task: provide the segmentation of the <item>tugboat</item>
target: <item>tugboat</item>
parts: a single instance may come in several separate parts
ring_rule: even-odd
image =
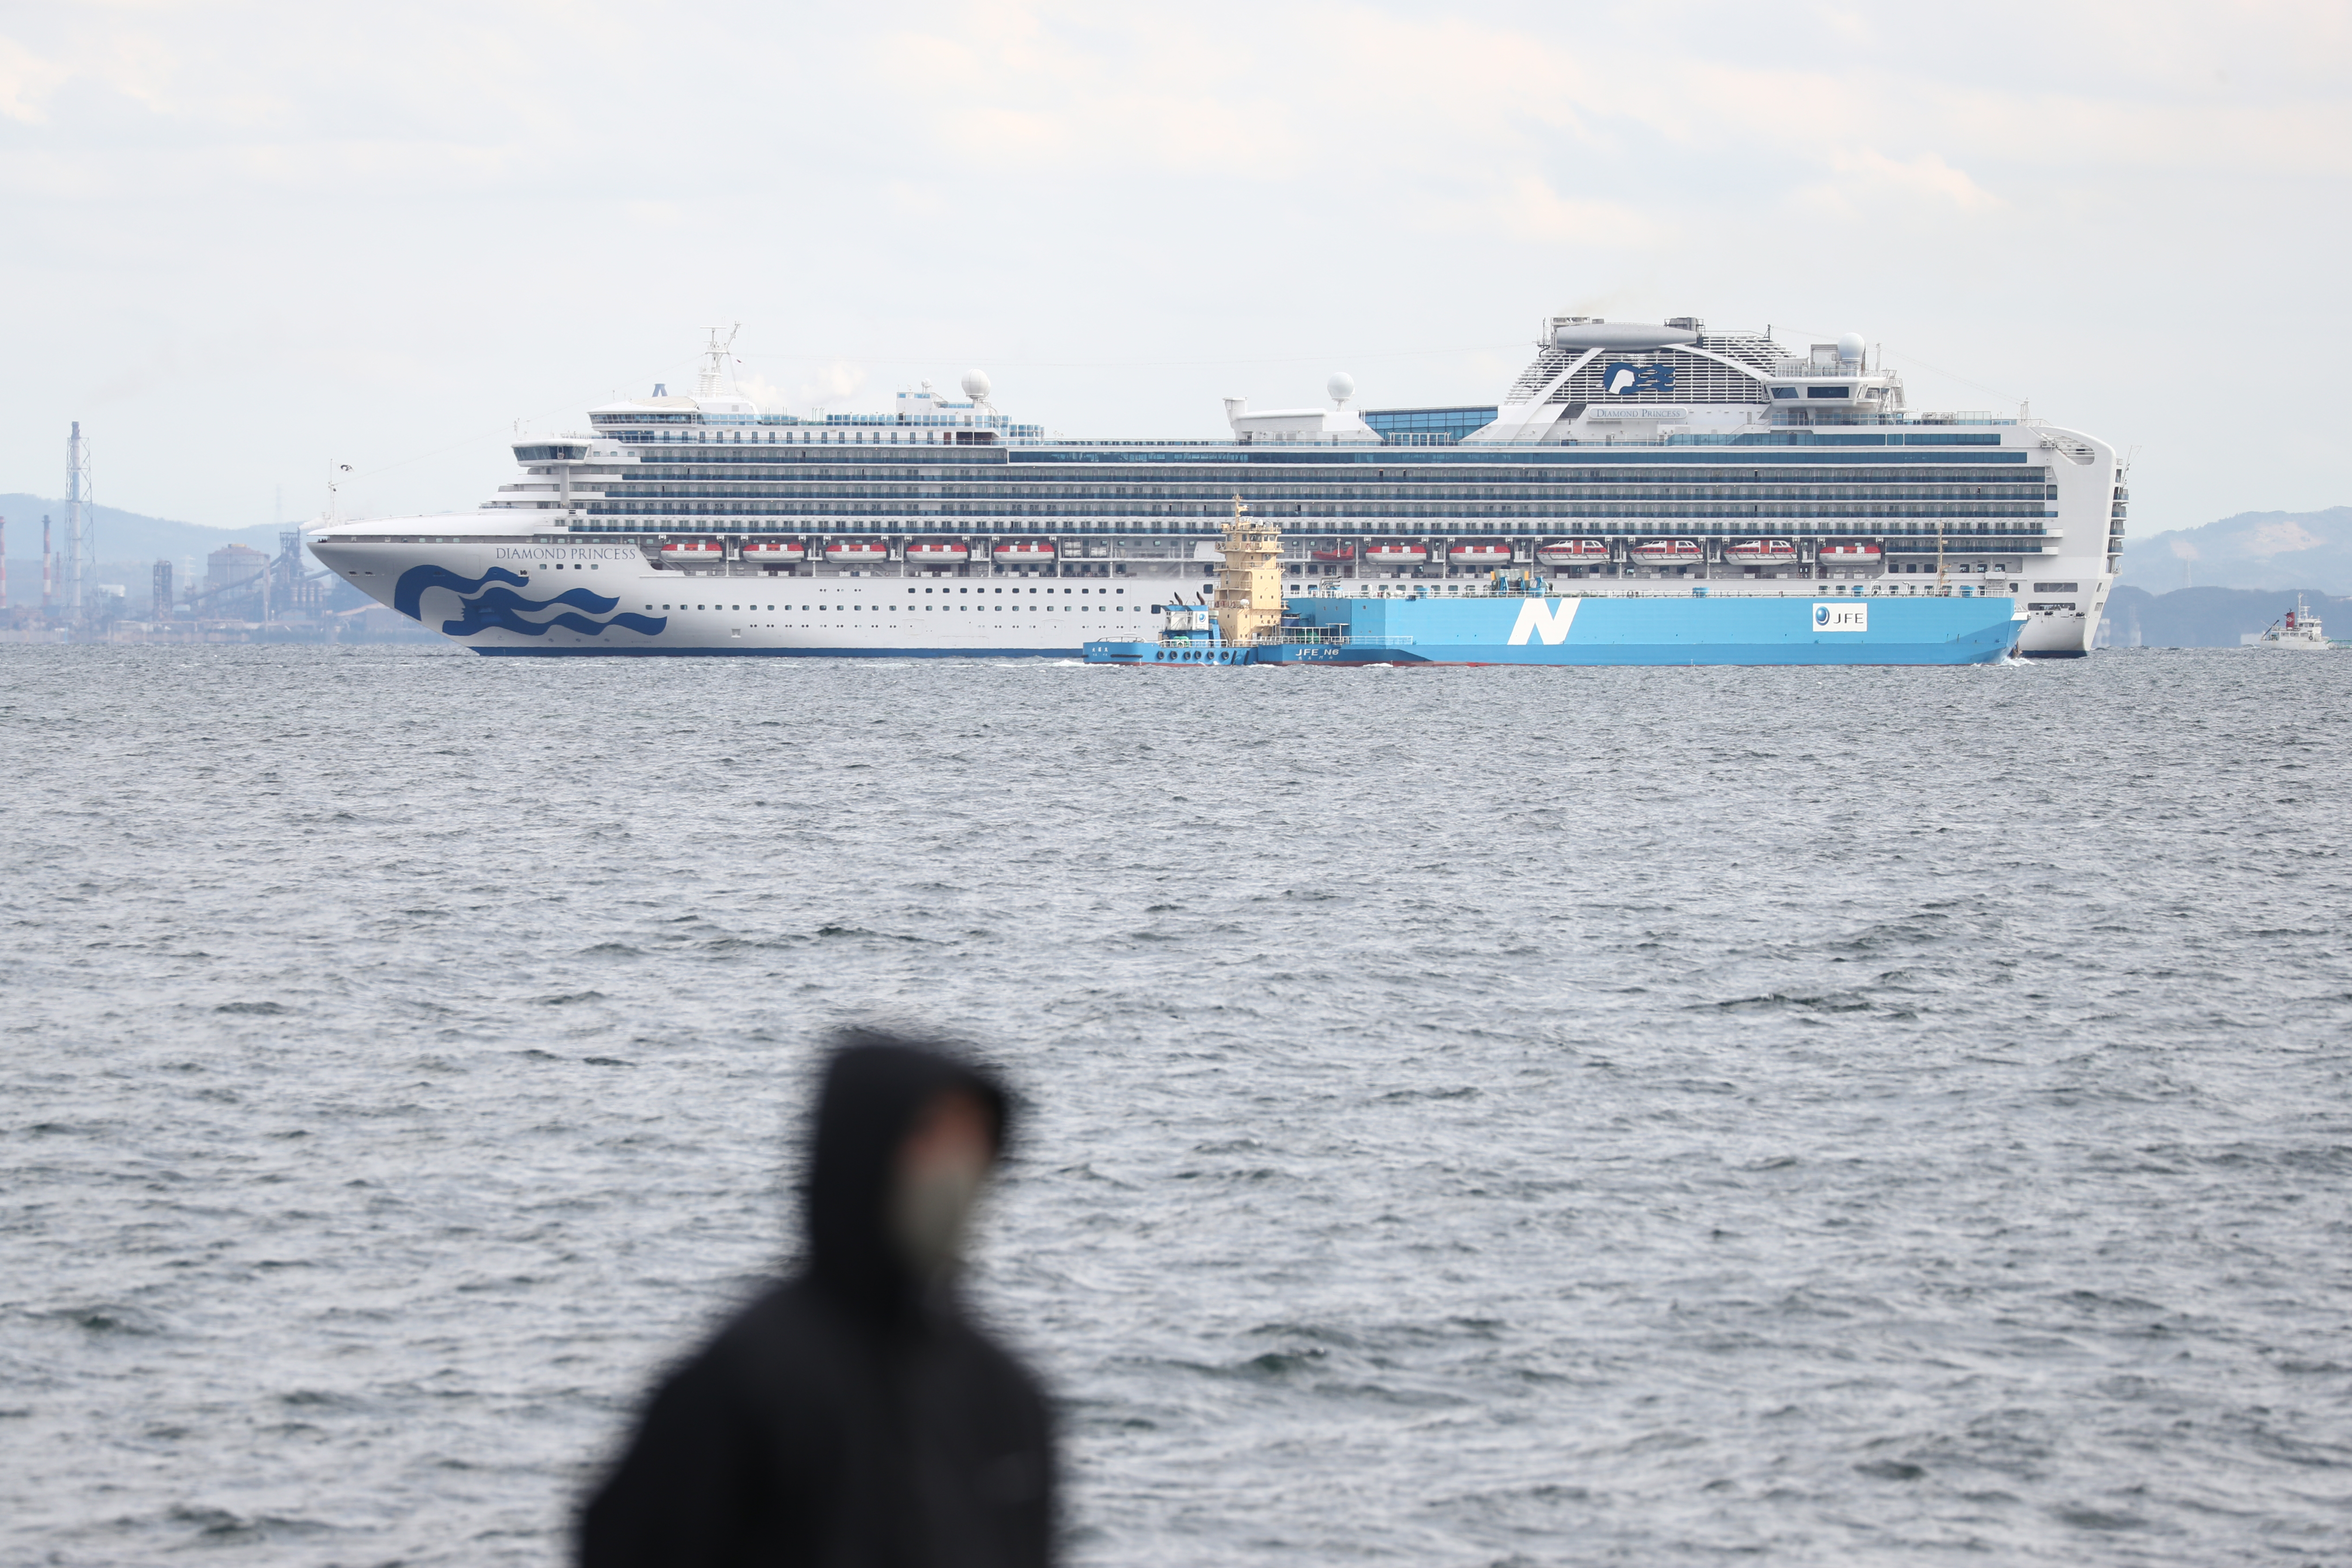
[[[2331,652],[2335,646],[2325,636],[2321,620],[2308,612],[2303,595],[2298,594],[2296,606],[2256,637],[2244,639],[2248,646],[2267,649],[2304,652]]]

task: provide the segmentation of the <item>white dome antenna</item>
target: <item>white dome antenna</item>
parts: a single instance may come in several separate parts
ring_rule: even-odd
[[[961,381],[961,390],[977,405],[986,405],[992,384],[985,371],[976,368],[967,370]]]
[[[1334,371],[1327,381],[1327,392],[1337,406],[1344,408],[1355,394],[1355,384],[1351,375],[1345,372]]]
[[[1862,363],[1866,344],[1864,337],[1857,332],[1847,332],[1839,337],[1836,343],[1837,356],[1842,363],[1850,364]]]

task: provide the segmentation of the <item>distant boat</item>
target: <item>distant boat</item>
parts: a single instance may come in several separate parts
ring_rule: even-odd
[[[2308,613],[2303,595],[2298,595],[2296,606],[2261,633],[2242,637],[2242,646],[2268,649],[2302,652],[2331,652],[2335,646],[2325,636],[2321,620]]]

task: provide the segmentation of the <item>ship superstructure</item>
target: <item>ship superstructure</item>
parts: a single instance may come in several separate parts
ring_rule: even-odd
[[[955,399],[923,384],[885,413],[793,416],[763,411],[734,390],[717,339],[694,396],[655,393],[592,409],[588,434],[516,441],[522,476],[471,514],[328,526],[311,544],[320,560],[381,600],[487,653],[1076,654],[1087,640],[1156,636],[1156,607],[1213,595],[1219,530],[1235,497],[1281,534],[1280,580],[1295,593],[1437,596],[1480,592],[1497,570],[1536,570],[1579,595],[1951,595],[1963,587],[2017,599],[2029,616],[2019,651],[2049,658],[2084,654],[2112,581],[2128,494],[2112,447],[2043,421],[1908,410],[1901,380],[1853,335],[1793,353],[1764,332],[1710,332],[1695,318],[1652,325],[1560,316],[1544,321],[1533,360],[1496,405],[1360,410],[1348,377],[1331,378],[1330,405],[1258,410],[1229,398],[1224,437],[1204,440],[1067,440],[1003,415],[976,371]]]

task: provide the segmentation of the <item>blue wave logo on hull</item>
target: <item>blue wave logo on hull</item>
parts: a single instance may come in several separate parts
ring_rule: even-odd
[[[395,587],[393,608],[420,622],[423,593],[433,588],[446,588],[459,596],[464,613],[460,618],[443,622],[438,629],[452,637],[466,637],[491,628],[536,637],[558,627],[593,637],[614,627],[652,637],[665,630],[667,618],[630,613],[612,614],[619,601],[577,587],[538,601],[512,591],[527,583],[521,574],[496,567],[470,580],[437,565],[419,565],[403,574]],[[525,619],[523,612],[546,610],[562,605],[571,608],[544,620]]]

